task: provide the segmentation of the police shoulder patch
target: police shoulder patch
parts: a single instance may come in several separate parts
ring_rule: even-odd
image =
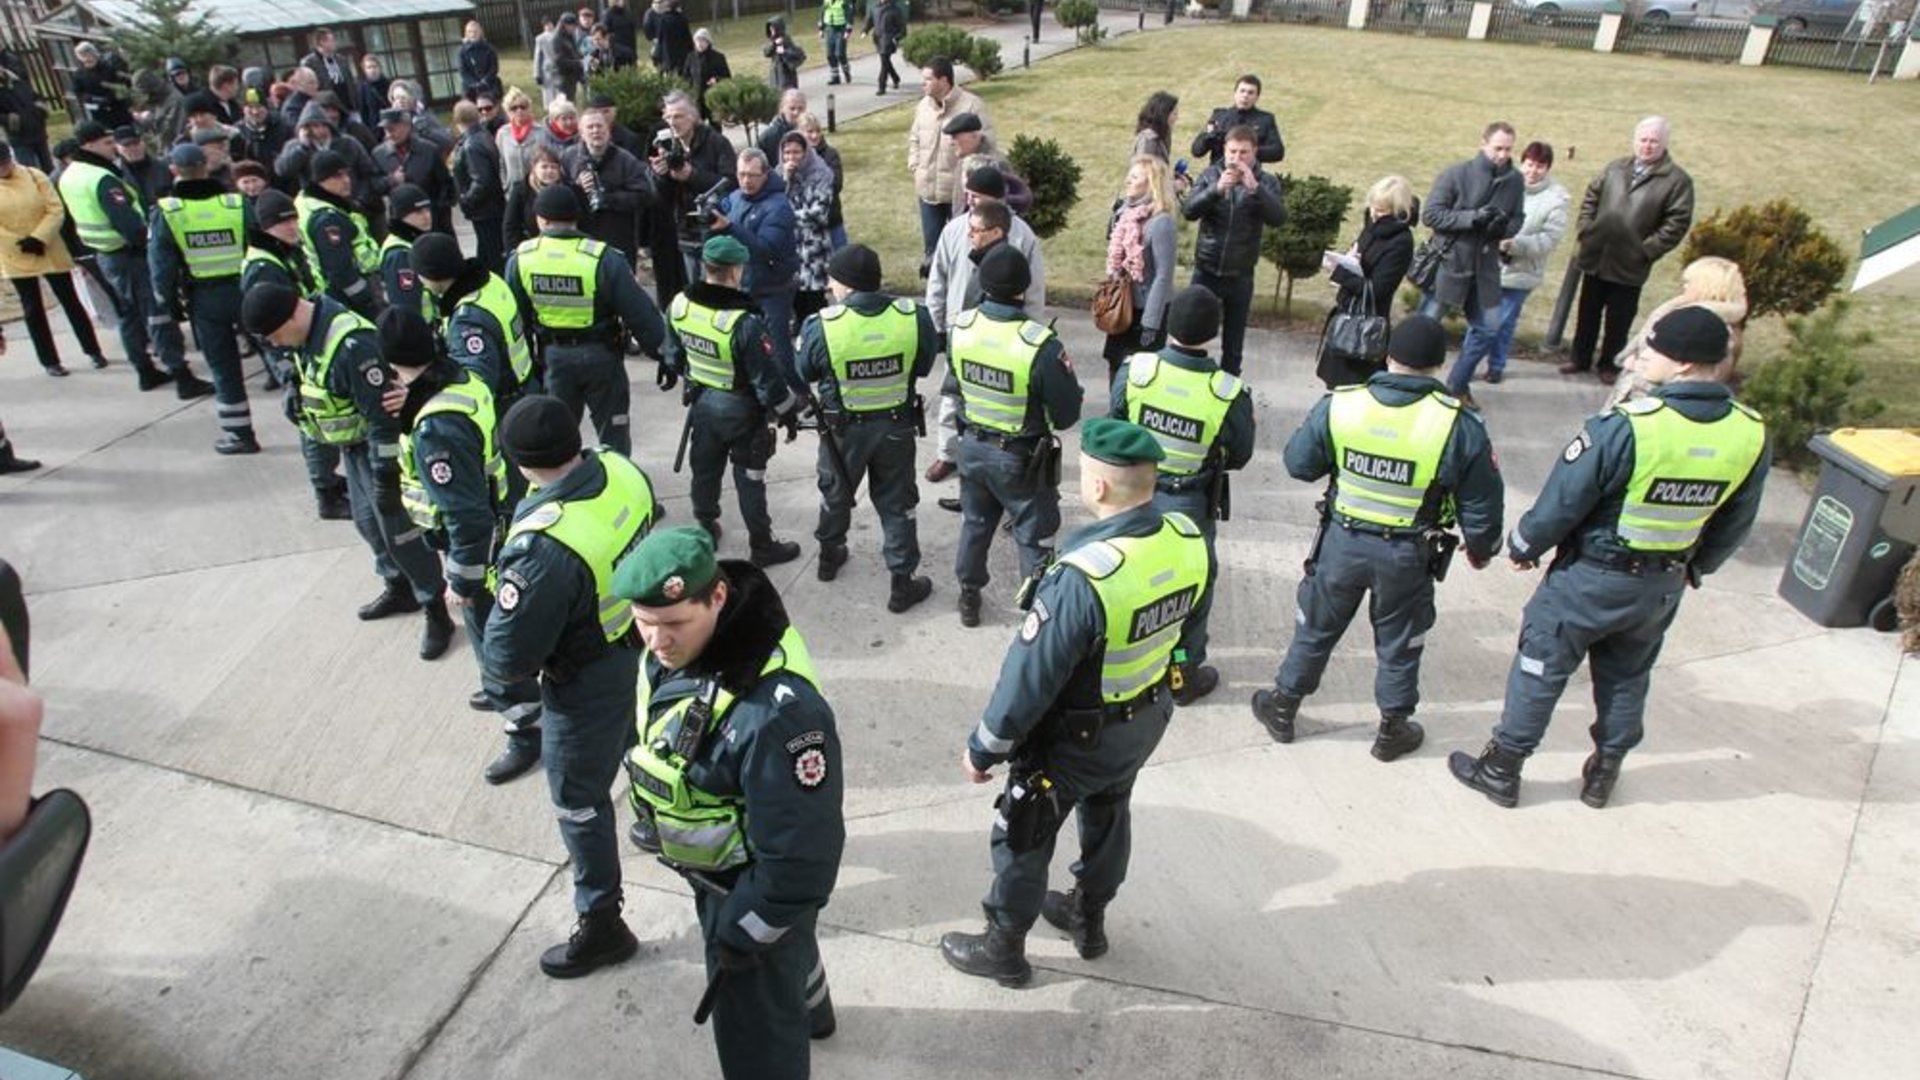
[[[1583,428],[1566,447],[1563,453],[1563,460],[1570,464],[1576,462],[1592,445],[1591,438]]]
[[[468,333],[464,340],[463,348],[470,355],[478,355],[484,351],[485,347],[484,337],[477,330]]]
[[[396,283],[401,290],[412,291],[417,288],[417,278],[411,270],[399,270],[396,275]]]
[[[1044,601],[1036,597],[1027,613],[1020,630],[1020,640],[1024,643],[1030,643],[1036,639],[1044,625],[1051,617],[1050,611]]]
[[[337,226],[327,226],[322,231],[328,244],[339,245],[342,241],[342,230]]]
[[[386,383],[387,377],[384,368],[377,364],[370,364],[364,370],[364,377],[369,386],[380,387]]]
[[[515,610],[521,598],[521,587],[508,581],[500,584],[496,594],[497,603],[501,609],[510,612]]]
[[[829,776],[828,758],[823,747],[825,733],[818,731],[810,732],[786,744],[790,748],[805,739],[817,739],[817,742],[807,743],[797,750],[791,750],[793,775],[799,787],[805,790],[817,789],[826,782]]]
[[[428,466],[428,474],[433,482],[440,485],[447,485],[453,478],[453,469],[450,459],[444,455],[430,460]]]

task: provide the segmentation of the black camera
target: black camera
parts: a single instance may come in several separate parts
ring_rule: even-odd
[[[679,169],[687,164],[686,152],[671,129],[662,129],[655,137],[651,150],[653,155],[663,157],[665,167],[670,171]]]

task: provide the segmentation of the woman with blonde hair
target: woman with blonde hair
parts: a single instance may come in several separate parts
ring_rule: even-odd
[[[1164,343],[1165,317],[1174,292],[1176,228],[1170,170],[1165,159],[1149,154],[1135,155],[1128,171],[1123,197],[1117,201],[1109,227],[1106,266],[1108,277],[1124,277],[1130,284],[1134,319],[1126,331],[1108,336],[1103,353],[1111,378],[1123,361],[1137,352],[1158,350]]]
[[[1412,261],[1414,248],[1412,227],[1419,217],[1419,202],[1409,181],[1399,175],[1389,175],[1375,182],[1367,193],[1364,213],[1366,220],[1358,239],[1343,259],[1329,253],[1322,261],[1338,291],[1334,308],[1328,312],[1328,321],[1339,310],[1391,319],[1394,297]],[[1365,381],[1375,368],[1362,370],[1328,354],[1324,347],[1324,333],[1316,373],[1329,389]]]
[[[499,102],[508,119],[494,135],[500,154],[503,189],[510,192],[516,183],[525,183],[534,153],[541,145],[540,129],[535,120],[530,96],[517,86],[509,89]]]
[[[1639,331],[1615,360],[1626,377],[1618,380],[1607,408],[1650,393],[1651,385],[1639,372],[1639,356],[1647,341],[1650,329],[1665,315],[1682,307],[1697,306],[1713,312],[1727,325],[1730,334],[1727,356],[1716,373],[1722,381],[1732,382],[1741,353],[1744,324],[1747,316],[1747,298],[1743,275],[1737,263],[1719,256],[1704,256],[1688,264],[1681,273],[1682,289],[1680,294],[1662,303],[1646,316]]]

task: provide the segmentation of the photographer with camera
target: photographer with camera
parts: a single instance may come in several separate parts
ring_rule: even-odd
[[[663,101],[664,126],[654,135],[647,154],[661,216],[656,218],[655,269],[662,306],[688,282],[700,280],[700,250],[706,236],[707,214],[699,212],[700,197],[722,183],[732,181],[736,157],[735,149],[725,135],[701,120],[696,101],[684,91],[672,91]],[[670,276],[677,284],[668,292]]]
[[[1484,128],[1480,153],[1441,172],[1422,211],[1422,221],[1434,232],[1428,243],[1445,248],[1438,272],[1418,311],[1439,321],[1450,310],[1462,310],[1468,322],[1487,335],[1498,331],[1501,270],[1501,242],[1517,235],[1523,222],[1524,181],[1511,162],[1515,138],[1514,128],[1504,121],[1495,121]],[[1460,397],[1470,407],[1474,406],[1470,393]]]
[[[580,224],[583,233],[619,251],[632,266],[641,236],[640,226],[655,198],[649,173],[636,157],[612,143],[612,124],[604,111],[588,110],[580,120],[580,143],[564,152],[561,161],[566,180],[575,189],[586,212]]]

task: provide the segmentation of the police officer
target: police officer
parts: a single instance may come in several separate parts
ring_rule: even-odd
[[[242,196],[227,192],[218,182],[208,178],[208,159],[198,146],[183,143],[172,150],[173,194],[158,199],[149,230],[148,262],[156,310],[188,312],[196,339],[213,377],[220,437],[213,448],[222,455],[253,454],[260,451],[251,420],[250,407],[235,335],[241,304],[240,275],[252,216]]]
[[[411,247],[417,239],[431,230],[433,208],[425,192],[413,184],[399,184],[388,195],[389,232],[378,247],[379,273],[387,305],[405,308],[431,321],[435,318],[430,297],[411,265]]]
[[[612,591],[616,565],[651,528],[656,502],[645,474],[621,453],[581,450],[578,418],[566,404],[551,396],[529,394],[511,407],[500,426],[500,441],[509,459],[538,490],[521,502],[498,560],[494,608],[485,626],[484,678],[505,687],[539,676],[542,702],[541,753],[562,839],[572,863],[577,923],[567,942],[545,950],[539,966],[551,978],[574,978],[632,957],[638,943],[621,918],[621,872],[611,792],[634,723],[640,654],[634,642],[632,608]]]
[[[487,270],[479,260],[463,258],[457,239],[445,233],[429,233],[416,240],[410,254],[411,266],[432,299],[433,310],[441,313],[440,329],[452,360],[479,376],[493,392],[497,411],[504,412],[521,393],[537,391],[530,339],[512,291],[502,277]]]
[[[930,578],[914,575],[921,559],[914,511],[919,498],[914,467],[916,428],[924,425],[923,405],[914,382],[930,372],[941,343],[929,313],[918,302],[881,293],[882,271],[879,256],[865,245],[853,244],[837,250],[827,262],[832,305],[804,322],[797,364],[801,379],[817,383],[823,424],[831,426],[841,460],[837,465],[823,436],[817,473],[822,503],[816,534],[821,546],[817,577],[832,582],[848,558],[846,543],[855,493],[841,482],[839,468],[844,467],[847,481],[857,487],[864,475],[884,532],[883,555],[892,577],[887,609],[900,614],[926,598],[933,591]]]
[[[1446,338],[1440,323],[1418,314],[1396,324],[1389,342],[1387,368],[1362,384],[1342,387],[1320,399],[1288,442],[1283,458],[1290,475],[1305,482],[1332,476],[1316,547],[1298,589],[1296,632],[1272,687],[1254,693],[1252,712],[1277,742],[1291,743],[1300,702],[1316,690],[1333,650],[1366,597],[1378,661],[1374,694],[1381,718],[1371,753],[1385,763],[1418,749],[1424,738],[1423,726],[1409,719],[1419,702],[1419,663],[1435,617],[1434,586],[1457,542],[1448,530],[1458,523],[1471,566],[1483,569],[1499,545],[1503,515],[1503,489],[1491,445],[1478,413],[1462,407],[1435,377],[1445,358]]]
[[[83,246],[96,254],[99,266],[120,303],[119,331],[123,347],[138,375],[141,391],[152,390],[173,381],[179,399],[187,400],[214,394],[215,388],[193,374],[186,363],[184,340],[170,313],[155,310],[152,284],[147,265],[147,223],[141,198],[115,169],[113,143],[109,131],[97,121],[84,121],[74,131],[78,147],[58,177],[58,190]],[[154,366],[149,344],[157,344],[164,373]]]
[[[496,440],[498,416],[492,392],[481,378],[454,362],[438,345],[431,327],[418,313],[392,306],[380,316],[380,343],[406,396],[397,417],[406,434],[401,437],[401,497],[409,516],[444,554],[445,601],[462,612],[467,638],[479,662],[492,598],[486,584],[497,538],[504,535],[513,513],[507,467]],[[482,688],[469,702],[479,710],[499,713],[508,737],[507,749],[483,770],[488,783],[501,784],[531,770],[539,761],[540,689],[531,676],[508,685],[489,680],[482,666]]]
[[[692,883],[714,997],[712,1017],[723,1076],[740,1080],[774,1080],[809,1076],[809,1039],[832,1035],[836,1022],[816,939],[816,918],[833,890],[844,846],[842,750],[832,710],[822,695],[810,655],[771,581],[751,562],[716,561],[711,535],[687,526],[650,535],[619,565],[614,591],[633,601],[633,618],[649,650],[643,670],[647,695],[628,762],[634,807],[652,825],[657,852]]]
[[[1480,757],[1456,751],[1448,760],[1454,776],[1505,808],[1517,805],[1523,761],[1538,747],[1566,681],[1588,659],[1598,720],[1589,730],[1596,749],[1583,764],[1581,800],[1596,809],[1607,805],[1626,754],[1640,742],[1650,675],[1686,586],[1719,569],[1746,538],[1757,515],[1770,457],[1769,441],[1759,414],[1734,400],[1723,380],[1730,332],[1718,316],[1702,307],[1683,307],[1656,321],[1641,352],[1640,372],[1654,387],[1652,394],[1588,419],[1554,467],[1539,497],[1508,539],[1508,556],[1518,570],[1532,570],[1549,551],[1559,550],[1525,611],[1519,647],[1509,673],[1502,717]]]
[[[376,315],[381,302],[374,284],[379,267],[379,254],[368,220],[352,200],[353,175],[350,161],[335,150],[322,150],[312,155],[308,182],[296,199],[302,241],[326,294],[368,320]]]
[[[843,79],[851,85],[852,77],[847,52],[847,44],[851,31],[852,0],[823,0],[819,18],[819,28],[825,43],[830,75],[829,85],[838,85]]]
[[[293,354],[300,402],[298,425],[308,437],[340,449],[355,526],[374,553],[375,567],[385,583],[381,594],[357,611],[364,621],[426,609],[419,651],[422,660],[443,656],[451,641],[453,626],[443,598],[439,560],[419,529],[409,521],[400,497],[399,422],[387,412],[381,399],[394,380],[393,370],[382,359],[375,327],[330,297],[303,298],[284,286],[264,284],[248,291],[241,307],[244,329]]]
[[[1024,938],[1038,916],[1069,932],[1081,957],[1091,960],[1107,952],[1103,914],[1127,874],[1132,783],[1167,729],[1172,709],[1166,682],[1182,623],[1206,589],[1213,561],[1198,524],[1179,512],[1164,514],[1153,505],[1157,467],[1166,454],[1148,430],[1127,421],[1098,416],[1086,423],[1081,437],[1080,497],[1097,520],[1072,534],[1038,586],[987,707],[962,756],[963,773],[975,784],[988,782],[992,768],[1006,762],[1010,773],[989,844],[995,878],[983,902],[987,920],[985,934],[945,933],[940,946],[947,963],[966,973],[1017,987],[1030,979]],[[1045,889],[1056,836],[1070,808],[1077,813],[1081,853],[1071,869],[1077,883],[1065,893]]]
[[[262,284],[286,286],[300,296],[313,297],[320,290],[300,239],[294,200],[277,190],[266,190],[253,203],[253,225],[249,231],[240,282],[243,295]],[[336,446],[313,439],[302,430],[299,435],[302,454],[316,501],[318,516],[324,520],[348,520],[352,516],[345,479],[339,474],[340,456]],[[262,341],[262,349],[269,365],[286,383],[284,404],[290,420],[298,426],[299,395],[289,352]]]
[[[1053,330],[1025,317],[1020,304],[1031,279],[1028,261],[1017,249],[1005,244],[993,247],[980,262],[978,275],[983,297],[981,305],[958,316],[950,328],[945,392],[960,397],[960,424],[963,435],[958,456],[964,517],[956,559],[961,624],[970,628],[979,625],[982,590],[988,582],[987,552],[1003,511],[1010,517],[1023,577],[1033,578],[1044,566],[1060,522],[1058,484],[1059,444],[1051,432],[1073,426],[1079,419],[1083,393],[1068,364],[1064,350]]]
[[[541,191],[534,204],[541,235],[520,245],[508,259],[506,280],[542,349],[545,391],[568,405],[577,420],[590,411],[600,444],[623,455],[631,453],[630,386],[623,358],[627,336],[637,337],[645,354],[660,360],[665,329],[658,309],[639,287],[625,258],[604,244],[586,237],[576,228],[582,210],[572,188],[556,184]],[[663,363],[657,379],[664,390],[674,385],[669,366]]]
[[[695,518],[718,542],[720,478],[729,459],[741,515],[748,531],[750,560],[761,568],[788,562],[800,555],[800,544],[775,538],[766,499],[765,468],[776,444],[771,422],[787,425],[790,442],[797,428],[799,400],[781,371],[770,335],[751,298],[739,288],[750,253],[739,240],[723,235],[708,239],[702,249],[703,281],[691,284],[669,307],[669,347],[676,369],[689,380],[689,455],[692,472],[690,499]]]
[[[1110,388],[1112,415],[1146,426],[1166,452],[1156,478],[1155,506],[1163,512],[1179,511],[1199,525],[1212,553],[1217,521],[1226,518],[1226,472],[1243,468],[1254,453],[1255,420],[1250,391],[1238,376],[1220,370],[1204,347],[1220,334],[1222,301],[1205,287],[1189,286],[1175,296],[1167,315],[1168,344],[1156,353],[1138,353],[1120,364]],[[1219,684],[1218,671],[1205,663],[1213,583],[1210,578],[1205,595],[1184,622],[1170,680],[1174,702],[1183,707],[1209,695]]]

